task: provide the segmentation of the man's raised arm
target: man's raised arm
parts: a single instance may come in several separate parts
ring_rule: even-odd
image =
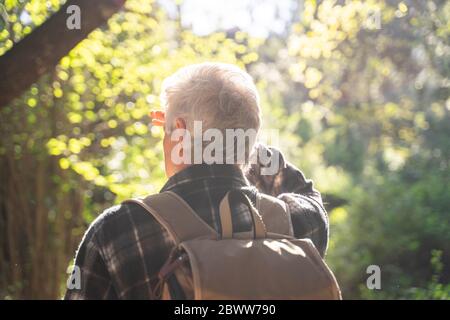
[[[260,163],[253,165],[247,174],[248,180],[257,187],[260,192],[277,197],[285,202],[288,206],[290,210],[294,232],[296,238],[308,238],[312,240],[322,257],[325,255],[328,243],[328,215],[323,205],[320,192],[314,189],[312,181],[305,178],[304,174],[293,165],[286,161],[280,151],[272,147],[268,147],[261,144],[258,147],[258,152],[265,152],[271,155],[271,159],[278,159],[278,169],[274,175],[262,175],[261,170],[264,166]]]

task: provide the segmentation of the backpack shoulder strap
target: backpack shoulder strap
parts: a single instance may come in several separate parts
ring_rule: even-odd
[[[200,218],[184,200],[176,194],[170,191],[154,194],[142,199],[132,199],[124,201],[126,202],[133,202],[138,204],[151,214],[167,231],[176,243],[177,245],[185,241],[197,238],[217,239],[218,235],[216,231]]]
[[[294,235],[290,212],[289,213],[289,208],[285,202],[277,198],[265,194],[259,193],[257,196],[256,207],[261,216],[266,227],[268,234],[272,233],[276,234],[285,235],[293,237]]]

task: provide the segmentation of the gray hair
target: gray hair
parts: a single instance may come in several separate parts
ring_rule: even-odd
[[[171,133],[174,128],[175,118],[181,118],[185,120],[187,129],[192,135],[194,121],[201,121],[203,131],[210,129],[218,129],[225,135],[225,129],[238,129],[259,131],[261,121],[260,114],[259,95],[251,76],[236,66],[230,64],[209,62],[185,66],[163,81],[161,99],[166,111],[166,133]],[[246,150],[246,162],[254,146],[253,140]]]

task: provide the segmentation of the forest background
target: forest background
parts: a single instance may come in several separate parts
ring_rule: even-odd
[[[67,272],[78,244],[89,223],[106,208],[130,197],[158,192],[165,181],[162,157],[161,130],[150,125],[148,111],[160,108],[158,97],[162,80],[180,67],[204,61],[219,61],[237,64],[254,76],[262,99],[264,128],[280,130],[279,149],[315,183],[322,193],[330,218],[330,241],[326,260],[334,271],[347,299],[450,299],[450,97],[450,2],[437,0],[372,1],[300,0],[183,1],[127,0],[120,9],[59,60],[57,65],[0,108],[0,299],[59,299],[65,290]],[[0,63],[5,54],[61,9],[65,0],[1,0],[0,5]],[[370,290],[366,285],[368,265],[378,265],[381,271],[381,290]],[[48,41],[61,45],[68,39],[55,36],[57,30],[47,30]],[[6,87],[0,87],[0,96],[8,93]],[[26,69],[24,61],[12,60]],[[28,57],[33,57],[33,48],[28,48]]]

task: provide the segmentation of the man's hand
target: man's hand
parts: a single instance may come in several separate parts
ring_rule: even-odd
[[[247,171],[246,176],[250,183],[257,187],[257,189],[261,192],[269,195],[276,196],[281,193],[280,186],[281,188],[280,173],[286,168],[286,164],[283,156],[281,152],[275,148],[266,146],[260,143],[257,144],[255,151],[257,155],[257,163],[252,163],[249,170]],[[271,161],[278,161],[278,170],[274,174],[268,175],[263,175],[261,172],[262,169],[271,167],[271,163],[264,164],[261,162],[260,155],[265,153],[265,158],[271,159]],[[278,159],[273,158],[278,156]]]

